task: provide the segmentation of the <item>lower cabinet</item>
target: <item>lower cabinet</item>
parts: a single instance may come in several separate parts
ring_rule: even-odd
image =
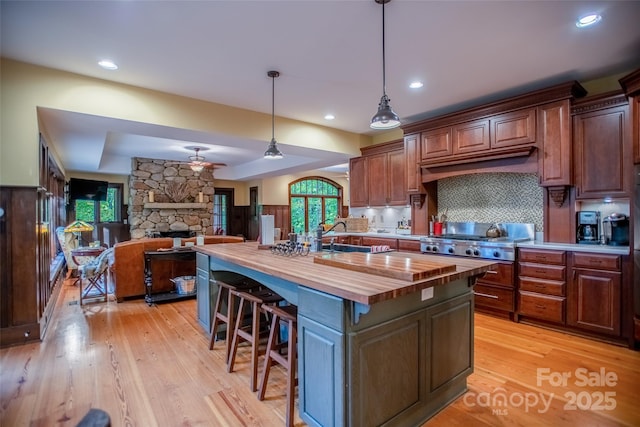
[[[567,321],[569,325],[589,331],[615,336],[619,336],[621,329],[621,287],[620,256],[599,254],[573,253],[573,268],[569,291]]]
[[[362,245],[367,246],[389,246],[390,249],[397,250],[398,248],[398,239],[388,238],[380,238],[374,237],[362,236]]]
[[[197,319],[199,324],[208,332],[210,331],[211,322],[212,296],[211,292],[209,266],[209,256],[201,253],[196,253],[196,277],[197,309]]]
[[[566,251],[519,249],[518,274],[519,283],[518,302],[518,315],[546,321],[561,325],[565,325],[566,285]]]

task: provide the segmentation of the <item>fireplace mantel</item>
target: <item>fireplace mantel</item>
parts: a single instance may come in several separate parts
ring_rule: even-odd
[[[165,203],[144,203],[144,209],[207,209],[208,205],[205,203],[179,203],[167,202]]]

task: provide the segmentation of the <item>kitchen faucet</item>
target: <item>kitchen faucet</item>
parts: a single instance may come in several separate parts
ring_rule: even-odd
[[[316,251],[321,253],[322,249],[322,238],[323,234],[325,234],[335,229],[335,227],[341,224],[344,226],[344,230],[346,233],[347,229],[347,225],[346,222],[342,221],[338,221],[331,226],[328,230],[324,231],[323,225],[326,221],[321,221],[323,222],[320,222],[316,230],[317,235],[316,244]]]

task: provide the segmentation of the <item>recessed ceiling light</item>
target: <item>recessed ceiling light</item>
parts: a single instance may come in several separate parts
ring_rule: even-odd
[[[583,16],[579,18],[576,22],[576,26],[580,28],[581,28],[593,25],[599,22],[602,18],[602,16],[598,14],[594,13],[590,13],[588,14]]]
[[[332,114],[327,114],[323,117],[327,120],[334,120],[335,118],[336,117]]]
[[[415,89],[423,87],[423,83],[419,81],[413,81],[415,82],[411,82],[409,86],[410,88]]]
[[[118,68],[118,66],[113,62],[109,60],[102,60],[98,62],[98,65],[103,68],[109,70],[117,70]]]

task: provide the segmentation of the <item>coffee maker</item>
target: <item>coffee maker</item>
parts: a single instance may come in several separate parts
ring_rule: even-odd
[[[600,244],[600,211],[579,211],[576,213],[577,219],[577,227],[576,240],[578,244]]]
[[[629,246],[629,218],[627,215],[619,213],[612,213],[603,220],[603,230],[606,242],[608,245],[617,246]]]

